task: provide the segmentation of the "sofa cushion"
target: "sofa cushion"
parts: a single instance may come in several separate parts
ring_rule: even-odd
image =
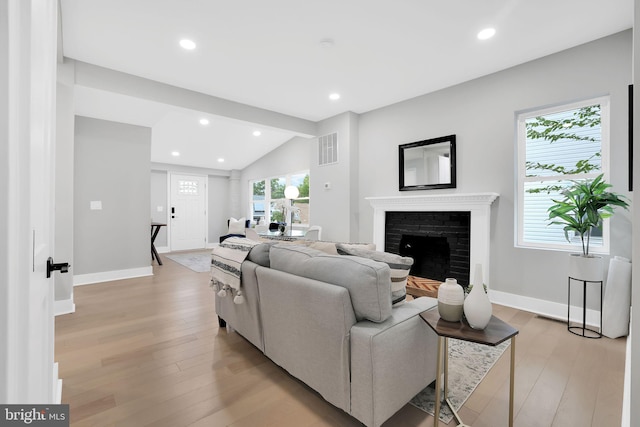
[[[405,300],[406,296],[406,285],[410,269],[414,262],[412,258],[398,255],[386,252],[376,251],[350,245],[337,244],[336,247],[339,254],[346,255],[356,256],[370,259],[388,264],[391,270],[391,282],[392,304],[397,304]]]
[[[375,322],[381,322],[385,320],[391,315],[390,280],[390,270],[387,264],[364,258],[332,255],[304,246],[277,244],[270,249],[270,262],[271,268],[304,277],[321,281],[346,288],[349,292],[350,297],[357,320],[366,319]]]
[[[234,234],[245,235],[245,232],[246,220],[244,217],[239,219],[231,218],[229,219],[228,235],[229,234]]]
[[[261,266],[270,267],[270,257],[269,259],[270,247],[276,243],[269,242],[265,242],[257,245],[252,248],[247,257],[247,259]]]

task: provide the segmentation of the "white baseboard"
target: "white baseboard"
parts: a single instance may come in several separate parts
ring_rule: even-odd
[[[64,300],[56,300],[54,303],[54,314],[55,316],[73,313],[75,312],[75,305],[72,296],[72,298]]]
[[[535,313],[542,316],[567,322],[567,305],[562,303],[557,303],[519,295],[507,293],[499,291],[489,290],[489,296],[492,303],[503,305]],[[594,327],[600,327],[600,312],[592,309],[586,309],[586,325]],[[571,321],[582,323],[582,307],[571,306]]]
[[[53,383],[52,381],[53,386],[54,404],[61,404],[62,396],[62,381],[59,377],[59,366],[56,361],[53,368]]]
[[[623,401],[621,427],[631,427],[631,362],[632,356],[631,352],[632,334],[632,322],[630,322],[629,334],[627,338],[626,347],[625,370],[623,391]],[[633,309],[631,307],[631,319]]]
[[[159,253],[168,253],[170,252],[170,248],[167,246],[163,246],[161,247],[156,247],[156,249],[158,252]]]
[[[149,276],[153,275],[153,268],[150,266],[144,267],[122,270],[109,271],[105,272],[93,273],[78,275],[74,275],[73,282],[75,286],[86,285],[96,283],[140,277]]]

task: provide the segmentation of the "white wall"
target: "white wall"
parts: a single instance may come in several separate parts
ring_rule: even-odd
[[[73,193],[74,189],[74,120],[75,122],[73,91],[73,67],[68,64],[58,64],[58,82],[57,86],[55,164],[55,190],[54,261],[59,263],[64,262],[71,263],[68,274],[54,274],[55,301],[69,301],[67,311],[72,310],[73,273],[75,268],[73,261],[74,215]]]
[[[229,177],[210,175],[208,177],[208,201],[209,205],[208,209],[209,217],[209,244],[211,244],[219,242],[219,237],[228,233],[227,219],[231,216],[226,202],[229,198]]]
[[[150,157],[151,129],[143,127],[77,116],[75,125],[74,252],[74,275],[86,275],[107,272],[133,270],[145,267],[150,268],[151,261],[150,248]],[[90,210],[90,201],[101,201],[102,210]]]
[[[0,205],[0,279],[4,285],[0,287],[0,331],[0,384],[8,384],[10,376],[8,369],[8,360],[10,352],[5,343],[10,342],[9,337],[12,329],[9,323],[10,317],[6,308],[10,295],[8,281],[11,276],[9,272],[10,264],[8,266],[10,246],[10,229],[13,224],[9,224],[10,208],[6,202],[11,185],[9,183],[9,168],[11,163],[9,155],[9,147],[8,143],[1,143],[0,148],[0,192],[5,202]],[[0,137],[4,142],[9,139],[10,126],[9,115],[9,89],[10,84],[8,66],[4,65],[0,69]],[[1,2],[0,7],[0,59],[4,64],[8,63],[9,53],[9,28],[8,17],[9,9],[8,2]],[[0,402],[7,402],[6,387],[1,387],[0,392]]]
[[[514,248],[515,184],[515,113],[521,110],[606,94],[611,95],[611,180],[615,191],[627,195],[627,88],[631,80],[631,32],[627,31],[600,40],[475,80],[360,115],[359,126],[359,164],[360,241],[371,241],[373,209],[364,198],[371,196],[391,196],[419,194],[492,192],[501,194],[492,209],[490,287],[494,290],[566,304],[566,253]],[[450,134],[457,134],[457,188],[453,190],[436,190],[417,192],[399,192],[398,187],[398,145]],[[612,255],[631,256],[631,220],[629,212],[621,211],[612,220]]]
[[[170,223],[168,216],[168,173],[165,171],[152,170],[150,178],[150,215],[152,221],[166,224]],[[155,247],[159,250],[168,246],[167,231],[167,227],[161,227],[154,243]],[[158,211],[158,207],[162,209],[162,211]]]
[[[633,222],[635,226],[633,230],[633,252],[634,256],[632,267],[632,304],[633,310],[631,332],[631,359],[628,365],[632,368],[630,386],[631,395],[628,401],[630,411],[629,418],[630,422],[624,427],[640,425],[640,405],[632,403],[637,401],[640,394],[640,277],[640,269],[638,253],[640,253],[640,209],[633,209]],[[640,82],[640,32],[636,29],[640,28],[640,0],[635,0],[634,5],[633,67],[634,97],[634,109],[633,124],[634,132],[633,143],[634,147],[633,172],[633,187],[636,194],[640,189],[640,141],[640,105],[638,101],[640,93],[640,85],[635,83]]]
[[[322,235],[323,240],[332,241],[358,241],[358,210],[359,206],[357,202],[358,170],[358,114],[347,112],[322,121],[318,123],[318,137],[337,132],[338,136],[338,163],[318,167],[318,141],[314,139],[310,150],[311,154],[310,192],[311,200],[311,223],[323,226]],[[330,183],[330,189],[325,189],[325,183]]]

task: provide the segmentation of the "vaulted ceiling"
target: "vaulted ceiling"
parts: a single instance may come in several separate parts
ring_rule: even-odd
[[[466,0],[305,0],[61,0],[62,51],[65,57],[198,92],[316,122],[346,111],[362,113],[479,77],[631,28],[633,11],[633,0],[486,0],[482,1]],[[224,169],[240,169],[299,133],[292,130],[260,126],[247,121],[224,118],[194,110],[80,86],[76,90],[76,114],[149,126],[153,128],[152,161]],[[495,37],[480,41],[475,35],[488,26],[496,29]],[[179,43],[182,39],[192,40],[197,47],[185,51]],[[198,123],[203,116],[210,120],[207,126]],[[341,95],[336,101],[328,98],[333,92]],[[171,151],[180,151],[180,157],[171,156]],[[263,132],[258,138],[252,134],[255,130]]]

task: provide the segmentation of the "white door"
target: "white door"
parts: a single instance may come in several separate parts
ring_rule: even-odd
[[[6,294],[0,303],[0,309],[6,320],[5,327],[0,336],[0,403],[56,403],[59,399],[57,374],[54,363],[54,322],[53,307],[54,299],[53,280],[46,277],[46,262],[53,247],[53,175],[55,115],[57,12],[57,0],[9,0],[1,5],[1,13],[7,13],[8,28],[1,28],[3,35],[8,35],[8,79],[2,78],[1,84],[8,84],[8,115],[3,111],[1,120],[7,118],[8,155],[3,164],[8,178],[5,184],[8,211],[8,228],[0,231],[6,235],[6,265],[3,274],[6,279]]]
[[[207,240],[207,218],[206,209],[207,199],[207,176],[172,174],[170,186],[170,209],[169,213],[170,223],[170,245],[172,251],[206,248]]]

